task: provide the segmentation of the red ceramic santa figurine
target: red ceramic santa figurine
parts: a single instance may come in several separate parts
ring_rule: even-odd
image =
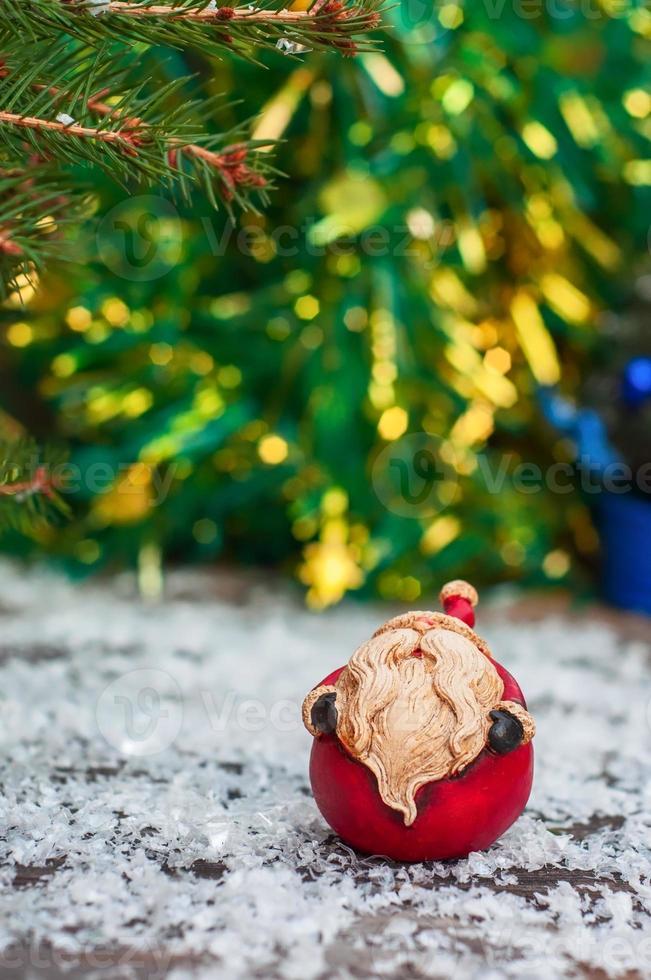
[[[492,656],[487,644],[473,630],[477,592],[467,582],[449,582],[440,593],[445,612],[409,612],[389,620],[356,650],[347,665],[333,672],[308,694],[303,705],[303,723],[314,737],[309,772],[315,800],[326,821],[343,840],[360,851],[408,861],[456,858],[488,847],[522,814],[532,785],[534,725],[517,682]]]

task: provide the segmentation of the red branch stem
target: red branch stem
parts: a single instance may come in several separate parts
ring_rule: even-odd
[[[0,495],[11,496],[22,494],[31,494],[42,493],[44,496],[51,497],[53,493],[53,483],[45,467],[37,467],[33,477],[29,480],[0,485]]]
[[[0,110],[0,122],[38,131],[46,131],[57,132],[76,136],[82,138],[88,138],[107,143],[117,144],[127,153],[132,156],[137,155],[134,146],[134,135],[126,134],[122,131],[113,131],[83,126],[76,123],[67,124],[56,120],[50,120],[8,112]]]
[[[221,6],[223,7],[185,10],[181,8],[167,5],[152,5],[142,6],[123,0],[112,0],[106,7],[107,12],[135,17],[153,17],[177,19],[203,23],[213,23],[223,21],[246,23],[265,23],[286,26],[296,26],[307,21],[318,22],[319,16],[323,14],[323,4],[319,10],[294,10],[284,9],[277,11]],[[353,10],[347,10],[348,17]]]

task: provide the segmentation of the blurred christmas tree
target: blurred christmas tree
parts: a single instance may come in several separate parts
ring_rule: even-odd
[[[220,199],[246,206],[257,196],[265,201],[268,183],[255,142],[234,139],[234,132],[209,133],[206,128],[220,99],[190,96],[192,78],[178,72],[169,80],[159,68],[163,44],[211,56],[252,56],[259,48],[276,44],[288,51],[303,50],[305,43],[351,55],[359,49],[354,39],[380,21],[371,0],[349,4],[335,0],[318,0],[307,9],[299,0],[289,9],[268,2],[263,5],[218,6],[215,0],[181,0],[172,4],[123,0],[19,0],[0,6],[0,292],[18,287],[21,276],[30,278],[60,247],[61,232],[88,210],[87,196],[72,178],[69,165],[96,166],[127,185],[159,182],[188,196],[193,188],[201,187],[215,208]]]
[[[523,461],[545,466],[568,452],[536,424],[535,385],[559,380],[572,390],[604,342],[599,331],[601,312],[629,305],[646,249],[651,163],[644,158],[650,133],[649,52],[651,16],[641,4],[556,5],[418,4],[413,0],[389,12],[393,30],[382,51],[362,53],[354,64],[317,52],[300,61],[265,54],[267,101],[252,135],[258,140],[285,139],[278,166],[287,173],[264,216],[248,212],[232,226],[199,201],[192,210],[154,194],[124,200],[107,182],[102,191],[102,218],[77,246],[89,266],[75,277],[50,274],[26,305],[6,308],[1,390],[4,408],[38,438],[57,436],[72,448],[68,484],[75,517],[67,526],[33,533],[33,548],[67,555],[91,569],[111,560],[141,562],[145,580],[163,558],[183,561],[221,557],[283,566],[299,574],[315,607],[337,600],[350,588],[413,602],[456,573],[537,582],[565,577],[573,554],[588,556],[597,546],[588,514],[578,495],[518,491],[508,476]],[[207,89],[258,102],[260,72],[250,63],[218,65],[178,54],[164,68],[172,76],[198,70]]]

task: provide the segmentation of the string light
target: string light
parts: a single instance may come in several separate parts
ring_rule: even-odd
[[[392,441],[398,439],[406,432],[409,420],[407,412],[404,408],[398,406],[394,406],[385,410],[380,417],[378,424],[378,431],[381,437],[387,441]]]
[[[543,321],[536,303],[527,291],[521,290],[516,293],[511,303],[511,311],[522,349],[536,379],[539,383],[547,385],[556,384],[560,377],[560,368],[553,340]]]
[[[276,465],[281,463],[287,458],[289,449],[286,441],[281,437],[273,433],[262,438],[258,446],[258,453],[262,461],[270,465]]]
[[[314,296],[309,294],[299,297],[294,304],[294,309],[298,317],[304,320],[310,320],[317,316],[320,309],[320,305],[318,299]]]
[[[556,154],[558,147],[557,141],[551,132],[541,123],[537,121],[531,121],[526,123],[522,130],[522,138],[531,151],[533,153],[540,158],[546,160],[551,158]]]
[[[34,338],[33,328],[28,323],[22,321],[11,324],[8,328],[6,336],[9,343],[13,346],[19,348],[28,346]]]

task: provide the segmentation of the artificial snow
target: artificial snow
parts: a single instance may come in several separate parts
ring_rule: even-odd
[[[306,775],[310,741],[299,720],[303,695],[350,654],[393,610],[349,604],[319,616],[306,612],[295,595],[259,586],[220,598],[223,575],[180,571],[169,576],[167,600],[156,606],[140,603],[127,576],[79,586],[45,570],[26,571],[7,563],[0,565],[1,886],[0,966],[42,963],[50,976],[83,962],[83,977],[149,976],[315,980],[327,977],[560,978],[602,970],[605,976],[651,972],[650,796],[651,667],[647,648],[588,621],[580,628],[557,619],[535,624],[494,623],[484,631],[496,656],[520,681],[537,724],[535,788],[525,815],[489,850],[458,862],[403,865],[357,855],[334,837],[313,804]],[[518,885],[540,873],[540,890],[519,895]],[[24,869],[42,869],[30,885]]]

